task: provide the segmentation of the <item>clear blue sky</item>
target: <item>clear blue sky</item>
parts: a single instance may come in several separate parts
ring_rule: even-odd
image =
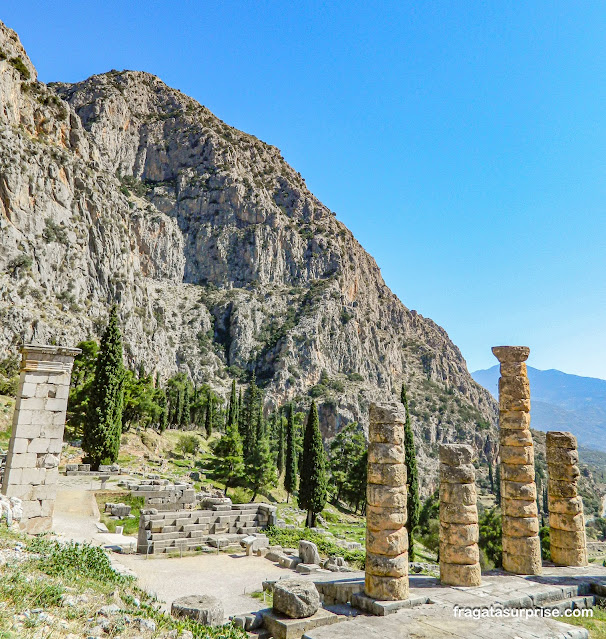
[[[75,81],[111,69],[145,69],[199,100],[226,122],[279,147],[316,195],[330,207],[377,260],[386,281],[405,304],[443,325],[468,361],[470,370],[493,366],[492,344],[526,344],[532,348],[531,363],[536,367],[606,378],[606,82],[606,4],[602,2],[539,1],[449,2],[355,1],[314,2],[262,1],[64,1],[57,3],[22,0],[0,7],[0,18],[17,31],[44,81]]]

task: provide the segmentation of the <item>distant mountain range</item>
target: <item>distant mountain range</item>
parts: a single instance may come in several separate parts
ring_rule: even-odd
[[[556,430],[567,430],[575,433],[580,445],[597,450],[606,451],[606,380],[567,374],[557,370],[539,370],[528,366],[528,372],[531,388],[531,413],[532,427],[541,431]],[[499,365],[489,369],[472,372],[474,380],[491,392],[496,399],[498,396]]]

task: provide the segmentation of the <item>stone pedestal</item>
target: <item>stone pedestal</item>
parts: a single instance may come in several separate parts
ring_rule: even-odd
[[[22,501],[23,511],[22,528],[32,533],[50,530],[56,494],[56,488],[73,360],[81,351],[73,348],[50,346],[24,345],[22,349],[21,371],[11,437],[2,487],[2,493],[9,497],[19,497]]]
[[[548,485],[548,498],[551,560],[556,564],[563,566],[583,566],[588,564],[586,544],[585,528],[582,498],[578,495],[577,484],[579,476],[577,442],[572,433],[559,431],[549,431],[546,436],[547,463],[549,480]]]
[[[478,541],[479,537],[477,503],[477,496],[475,484],[475,470],[472,464],[473,451],[471,446],[460,444],[440,445],[440,579],[443,584],[457,586],[479,586],[481,582]]]
[[[407,517],[407,494],[404,437],[405,411],[402,405],[395,403],[371,405],[370,414],[368,457],[366,564],[365,592],[370,597],[380,600],[396,601],[409,598],[408,570],[408,539],[406,527]]]
[[[502,346],[491,349],[500,362],[499,400],[502,514],[503,528],[503,569],[517,574],[532,575],[540,574],[542,570],[535,478],[533,442],[530,431],[530,389],[525,362],[529,354],[529,348],[520,346]]]

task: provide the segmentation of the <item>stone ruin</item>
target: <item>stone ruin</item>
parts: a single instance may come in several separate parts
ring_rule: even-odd
[[[501,473],[503,568],[507,571],[523,575],[541,575],[542,567],[535,475],[533,442],[530,430],[530,389],[525,362],[529,355],[529,348],[521,346],[493,347],[492,352],[500,362],[499,397],[499,418]]]
[[[546,443],[548,474],[548,500],[550,535],[550,550],[553,563],[564,566],[584,566],[588,564],[583,505],[582,499],[578,494],[577,484],[579,476],[577,442],[572,433],[559,431],[549,431],[546,437]]]
[[[2,486],[2,494],[10,498],[19,498],[22,502],[23,517],[20,525],[26,531],[32,533],[47,531],[51,528],[58,476],[58,468],[63,442],[63,437],[73,358],[81,352],[79,349],[56,346],[42,346],[27,344],[22,347],[21,369],[11,437]]]
[[[242,539],[248,536],[254,535],[276,523],[276,507],[262,503],[234,505],[216,505],[206,510],[188,510],[172,512],[160,512],[156,509],[142,510],[140,520],[137,548],[139,553],[153,554],[234,546],[239,547]]]
[[[406,472],[404,442],[404,427],[406,416],[402,404],[391,403],[370,406],[370,413],[368,456],[366,564],[365,593],[368,597],[381,600],[404,600],[409,594],[408,569],[407,500]]]
[[[120,484],[130,490],[132,497],[143,497],[145,508],[152,508],[158,511],[175,511],[191,509],[195,508],[197,504],[196,493],[192,485],[188,483],[171,482],[165,479],[148,479],[146,480],[121,482]]]
[[[456,444],[440,446],[440,487],[439,491],[440,541],[439,551],[440,565],[440,579],[443,584],[457,586],[479,586],[481,582],[481,573],[478,543],[479,537],[476,487],[475,482],[475,470],[472,463],[473,451],[470,445]]]

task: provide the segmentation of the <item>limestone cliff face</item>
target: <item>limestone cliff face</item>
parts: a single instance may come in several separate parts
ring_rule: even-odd
[[[408,384],[425,466],[433,467],[436,443],[463,439],[489,451],[494,440],[495,400],[472,380],[460,352],[440,326],[405,307],[386,286],[376,264],[342,223],[308,190],[302,177],[284,161],[278,149],[226,125],[201,105],[148,73],[113,71],[76,84],[42,85],[15,34],[0,23],[0,161],[0,349],[14,350],[21,340],[72,344],[99,331],[112,301],[119,301],[129,364],[142,364],[166,377],[180,369],[220,389],[227,386],[229,377],[255,371],[273,405],[312,393],[319,398],[324,435],[330,436],[350,419],[367,424],[370,401],[394,398],[403,380]]]

